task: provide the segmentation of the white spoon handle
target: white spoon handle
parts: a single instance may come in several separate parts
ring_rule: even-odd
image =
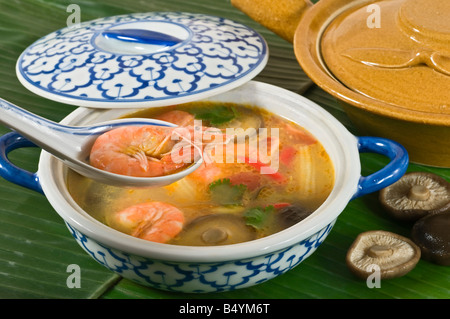
[[[34,143],[58,157],[74,156],[80,152],[81,148],[78,142],[81,140],[72,134],[70,127],[65,126],[41,117],[0,98],[0,123],[16,131]]]

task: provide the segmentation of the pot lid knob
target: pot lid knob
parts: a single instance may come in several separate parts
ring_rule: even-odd
[[[186,39],[181,39],[171,35],[152,30],[138,29],[122,29],[112,30],[108,29],[100,33],[100,36],[97,36],[95,40],[97,46],[108,52],[119,54],[150,54],[170,48],[184,41]]]
[[[398,14],[398,18],[400,29],[413,40],[438,50],[449,50],[450,36],[450,27],[448,13],[450,10],[450,1],[432,0],[410,0],[404,2],[400,8]]]

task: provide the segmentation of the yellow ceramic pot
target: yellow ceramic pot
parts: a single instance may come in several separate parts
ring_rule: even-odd
[[[360,134],[374,135],[396,140],[407,148],[412,162],[441,167],[450,167],[450,21],[450,0],[392,0],[388,1],[358,0],[321,0],[314,5],[308,1],[278,0],[232,0],[233,4],[258,22],[266,26],[287,40],[293,42],[296,56],[304,71],[316,84],[339,100]]]

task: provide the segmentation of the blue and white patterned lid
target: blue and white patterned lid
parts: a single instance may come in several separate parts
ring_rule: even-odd
[[[107,108],[129,108],[159,106],[187,102],[215,95],[239,86],[252,79],[265,67],[268,57],[268,47],[263,37],[253,30],[241,24],[225,18],[201,14],[173,12],[154,12],[133,14],[103,18],[59,30],[37,41],[24,51],[17,62],[16,70],[19,79],[24,86],[36,94],[63,103],[86,107]]]

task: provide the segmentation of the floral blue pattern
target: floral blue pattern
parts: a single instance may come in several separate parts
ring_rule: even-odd
[[[159,102],[175,98],[188,97],[202,93],[226,89],[240,79],[250,80],[264,67],[267,60],[267,46],[263,38],[253,30],[245,26],[225,18],[199,14],[172,12],[157,12],[125,15],[105,18],[83,23],[76,27],[68,27],[50,34],[36,42],[23,52],[18,61],[17,68],[19,79],[35,93],[48,96],[56,100],[77,104],[79,100],[99,103],[142,102],[149,106],[154,102]],[[129,43],[116,40],[106,40],[102,32],[111,31],[134,31],[136,27],[144,29],[152,28],[160,32],[169,32],[181,37],[180,42],[173,45],[149,45],[145,43]]]
[[[192,292],[199,293],[228,291],[247,287],[262,283],[286,272],[295,267],[313,253],[325,239],[334,225],[334,221],[321,230],[299,243],[279,251],[256,257],[240,260],[233,260],[221,262],[201,263],[171,262],[146,258],[126,253],[104,245],[86,236],[67,223],[66,224],[73,236],[84,250],[99,263],[123,277],[143,285],[164,290],[180,292]]]

